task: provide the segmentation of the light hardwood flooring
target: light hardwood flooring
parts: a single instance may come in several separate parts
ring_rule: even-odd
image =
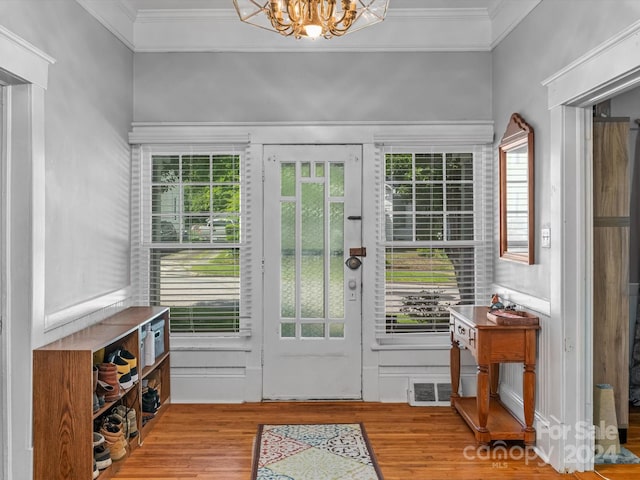
[[[250,480],[253,443],[259,423],[338,423],[363,422],[385,480],[515,479],[520,480],[540,479],[591,480],[601,479],[596,473],[560,475],[531,453],[525,455],[522,447],[516,443],[511,456],[498,455],[497,450],[486,452],[476,450],[474,436],[462,419],[449,407],[412,407],[406,404],[351,402],[268,402],[262,403],[207,405],[174,404],[169,406],[141,447],[135,450],[115,476],[119,480],[149,479],[168,480]],[[601,473],[612,480],[640,478],[640,466],[599,467]],[[640,454],[640,413],[633,413],[628,448]]]

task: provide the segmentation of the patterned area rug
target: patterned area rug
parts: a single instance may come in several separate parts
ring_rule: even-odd
[[[260,425],[254,448],[254,461],[251,480],[384,480],[381,473],[362,424],[290,424],[288,425]]]
[[[612,454],[604,455],[595,455],[594,462],[596,465],[601,464],[640,464],[640,458],[630,451],[624,447],[621,447],[619,455]]]

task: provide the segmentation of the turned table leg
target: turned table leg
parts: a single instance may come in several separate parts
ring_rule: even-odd
[[[450,366],[451,384],[452,390],[450,402],[453,407],[454,398],[459,398],[460,370],[460,350],[457,342],[452,341],[452,346],[450,350]]]
[[[525,424],[524,435],[524,441],[526,445],[534,445],[536,438],[536,432],[533,426],[535,407],[535,388],[536,376],[535,372],[536,360],[536,330],[528,330],[525,335],[526,342],[525,349],[525,356],[523,378],[523,393],[524,415]]]
[[[478,426],[476,438],[480,444],[489,444],[490,440],[490,433],[487,428],[487,424],[489,411],[489,366],[485,364],[478,365],[477,384],[477,395],[476,399],[478,418]]]
[[[490,366],[490,396],[492,399],[496,399],[499,397],[498,392],[499,383],[500,363],[492,363]]]
[[[535,445],[536,433],[533,427],[535,396],[535,364],[524,364],[523,383],[523,394],[525,429],[524,430],[524,441],[526,445]]]

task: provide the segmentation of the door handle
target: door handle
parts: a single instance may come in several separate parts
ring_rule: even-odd
[[[360,267],[362,263],[360,259],[359,258],[355,256],[351,256],[346,260],[345,265],[349,268],[353,270],[355,270],[359,268]]]

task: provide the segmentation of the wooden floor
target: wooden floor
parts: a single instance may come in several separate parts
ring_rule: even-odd
[[[170,405],[141,448],[136,449],[114,478],[121,480],[146,479],[168,480],[205,479],[228,480],[249,480],[251,469],[253,443],[259,423],[332,423],[363,422],[385,480],[515,479],[520,480],[536,479],[593,480],[602,478],[593,472],[579,475],[560,475],[530,452],[525,453],[521,444],[515,443],[511,455],[506,456],[498,451],[477,451],[472,433],[462,419],[448,407],[412,407],[406,404],[367,403],[359,402],[323,402],[285,403],[275,402],[232,405],[196,405],[178,404]],[[601,473],[612,480],[640,478],[640,466],[614,466],[600,469]],[[635,414],[635,429],[629,431],[635,442],[626,446],[637,453],[640,446],[640,414]]]
[[[636,479],[640,478],[640,464],[632,465],[597,465],[596,470],[600,475],[590,477],[584,476],[577,477],[582,480],[602,480],[603,478],[611,480],[619,480]],[[627,449],[640,456],[640,407],[630,407],[630,419],[628,433],[628,443],[624,445]]]

